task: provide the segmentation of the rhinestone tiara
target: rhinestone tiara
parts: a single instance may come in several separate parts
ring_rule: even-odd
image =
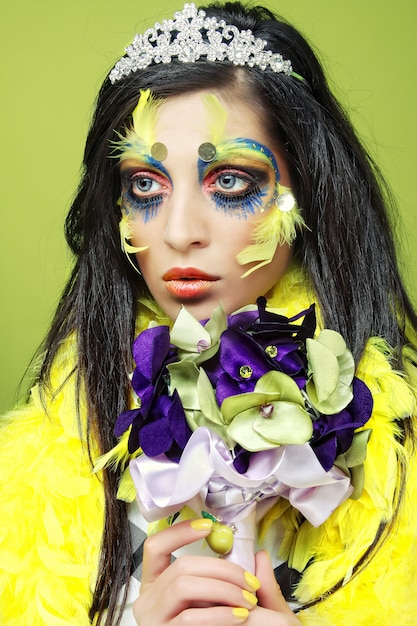
[[[194,3],[186,3],[182,11],[175,12],[174,18],[157,23],[143,34],[137,34],[129,47],[125,49],[126,55],[119,60],[111,71],[109,77],[112,84],[133,72],[147,67],[152,64],[169,64],[174,57],[183,63],[192,63],[203,57],[210,61],[228,61],[236,65],[252,67],[256,66],[264,70],[269,67],[273,72],[299,77],[292,70],[291,62],[283,59],[282,55],[265,49],[267,42],[259,38],[255,38],[251,30],[240,30],[236,27],[214,17],[207,17],[203,10],[198,10]]]

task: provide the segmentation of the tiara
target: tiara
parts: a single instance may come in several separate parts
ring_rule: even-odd
[[[192,63],[203,57],[210,61],[228,61],[236,65],[252,67],[256,66],[264,70],[269,67],[273,72],[299,77],[292,70],[291,62],[283,58],[281,54],[264,49],[268,43],[260,38],[255,38],[251,30],[240,30],[236,27],[214,17],[206,17],[204,10],[198,10],[194,3],[186,3],[182,11],[175,12],[174,19],[165,20],[146,31],[143,35],[137,34],[129,47],[125,49],[126,55],[119,60],[111,71],[109,77],[112,84],[133,72],[147,67],[152,64],[169,64],[174,57],[183,63]]]

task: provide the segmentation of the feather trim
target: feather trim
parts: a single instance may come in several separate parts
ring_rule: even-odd
[[[22,624],[56,626],[65,624],[90,625],[88,614],[98,569],[99,553],[103,531],[104,499],[103,489],[99,476],[92,474],[90,460],[80,438],[74,402],[75,394],[75,381],[67,375],[73,370],[75,341],[71,340],[62,349],[52,372],[52,394],[45,391],[42,397],[47,407],[47,416],[37,387],[33,389],[30,404],[3,417],[0,431],[1,459],[1,475],[4,486],[0,493],[0,623],[4,626]]]
[[[401,506],[400,515],[390,534],[364,569],[336,592],[312,608],[299,613],[300,621],[307,626],[318,624],[329,626],[348,626],[352,624],[363,626],[376,623],[380,626],[389,626],[396,624],[414,626],[417,612],[417,596],[416,592],[417,574],[417,539],[416,535],[417,521],[416,503],[417,499],[417,466],[414,454],[406,457],[408,467],[407,486],[407,495]],[[366,516],[362,514],[361,519],[353,512],[349,537],[352,542],[357,543],[357,533],[361,531],[360,523],[366,522]],[[385,477],[390,479],[382,458],[379,463]],[[372,520],[373,512],[369,506],[368,518]],[[310,576],[309,586],[311,590],[315,583]],[[315,575],[320,577],[320,570],[316,569]]]

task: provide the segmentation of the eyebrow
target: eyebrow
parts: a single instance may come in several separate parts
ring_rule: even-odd
[[[265,155],[265,161],[269,162],[273,165],[274,169],[278,170],[277,162],[273,153],[267,146],[253,139],[249,138],[239,137],[222,142],[216,146],[220,159],[236,153],[243,156],[242,150],[252,152],[254,151],[262,155]],[[215,159],[218,160],[216,155]]]
[[[147,166],[150,166],[156,170],[158,170],[166,176],[171,181],[171,177],[168,171],[161,161],[154,158],[150,152],[150,149],[142,143],[140,151],[136,152],[134,148],[134,144],[139,142],[134,142],[127,144],[128,148],[120,155],[119,162],[119,166],[123,166],[124,163],[129,160],[140,162]],[[134,170],[136,165],[126,166],[126,170]]]

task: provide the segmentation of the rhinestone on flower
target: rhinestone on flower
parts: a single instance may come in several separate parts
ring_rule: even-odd
[[[256,66],[263,70],[268,68],[275,72],[298,77],[292,70],[291,62],[285,59],[279,54],[266,49],[267,42],[254,36],[251,30],[240,30],[236,27],[214,17],[208,18],[203,10],[198,10],[194,3],[186,3],[182,11],[174,13],[174,18],[157,23],[143,34],[137,34],[126,50],[126,55],[119,60],[111,71],[109,77],[112,84],[133,72],[147,67],[152,64],[169,63],[174,57],[183,63],[192,63],[203,57],[210,61],[228,61],[236,65],[252,67]]]
[[[241,377],[247,379],[251,377],[253,372],[252,368],[248,365],[245,365],[240,367],[239,373]]]
[[[202,339],[198,341],[197,346],[197,352],[200,353],[201,353],[206,350],[210,347],[210,345],[208,341],[204,339]]]
[[[276,346],[274,345],[270,345],[266,347],[265,350],[266,353],[269,357],[274,358],[277,356],[278,352],[278,350]]]
[[[273,405],[271,404],[266,404],[261,406],[260,411],[261,416],[265,419],[270,419],[272,416],[274,409]]]

